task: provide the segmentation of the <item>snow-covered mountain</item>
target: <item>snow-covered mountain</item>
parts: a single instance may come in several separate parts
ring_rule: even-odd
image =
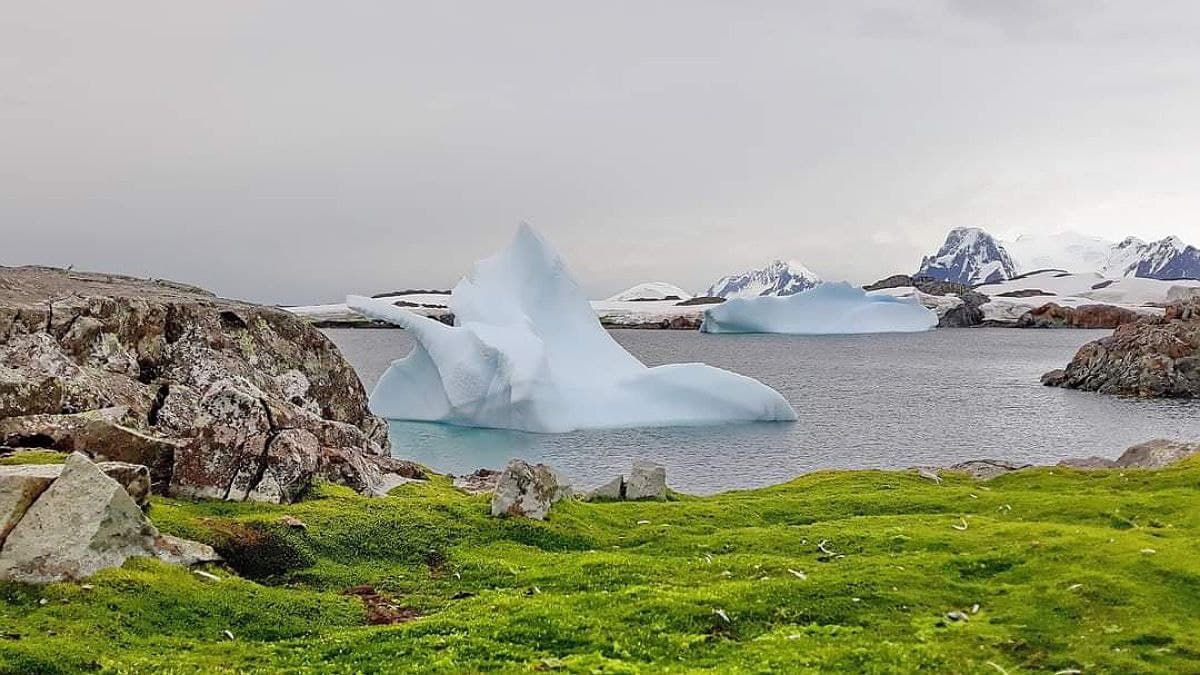
[[[670,299],[679,300],[687,300],[694,296],[677,286],[664,282],[645,282],[631,287],[605,300],[605,302],[618,302],[664,300]]]
[[[1063,231],[1050,234],[1022,234],[1010,240],[1000,240],[1001,244],[1014,262],[1018,274],[1025,274],[1039,270],[1056,269],[1077,273],[1097,272],[1104,268],[1112,255],[1114,243],[1106,239],[1071,231]]]
[[[992,283],[1040,270],[1055,269],[1079,274],[1098,273],[1108,278],[1139,277],[1165,280],[1178,279],[1200,279],[1200,250],[1173,236],[1149,243],[1131,236],[1117,244],[1100,237],[1066,231],[1049,234],[1024,234],[1008,240],[997,239],[980,228],[955,228],[949,234],[943,247],[934,255],[925,258],[917,275],[969,284]]]
[[[982,283],[991,283],[1008,279],[1016,274],[1016,267],[1008,252],[995,238],[981,228],[961,227],[950,231],[943,245],[936,254],[924,258],[916,276],[972,285]]]
[[[1200,279],[1200,250],[1185,243],[1177,237],[1172,236],[1153,242],[1145,242],[1131,236],[1119,243],[1112,246],[1109,258],[1100,270],[1105,276],[1114,277],[1132,276],[1167,280],[1176,279]]]
[[[797,261],[788,261],[776,260],[763,268],[723,277],[707,289],[704,295],[725,298],[792,295],[812,288],[821,283],[821,279],[813,272]]]

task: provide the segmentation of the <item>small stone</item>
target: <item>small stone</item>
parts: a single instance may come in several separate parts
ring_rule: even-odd
[[[280,517],[279,522],[283,525],[290,528],[303,530],[307,530],[307,524],[295,517],[290,515],[285,515]]]
[[[223,559],[211,546],[201,543],[164,534],[160,534],[155,540],[156,557],[167,563],[189,567],[200,564],[218,562]]]
[[[946,614],[946,618],[952,621],[957,622],[961,621],[964,622],[969,621],[969,616],[962,612],[956,610],[950,612]]]
[[[499,477],[491,502],[491,515],[496,516],[523,517],[539,520],[545,519],[552,504],[571,495],[571,489],[552,468],[543,464],[531,465],[521,459],[513,459]]]
[[[617,501],[623,498],[625,491],[625,484],[623,475],[619,475],[610,481],[586,493],[585,498],[586,501]]]

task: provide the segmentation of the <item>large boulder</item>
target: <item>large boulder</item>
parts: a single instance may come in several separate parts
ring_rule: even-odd
[[[1128,448],[1113,464],[1118,468],[1144,468],[1153,469],[1166,467],[1187,458],[1200,453],[1200,442],[1186,442],[1161,439],[1155,439]]]
[[[625,482],[623,495],[626,500],[654,499],[663,499],[667,498],[666,475],[666,469],[661,465],[650,462],[640,461],[634,461],[629,476]]]
[[[290,501],[302,494],[316,476],[338,477],[344,472],[325,470],[327,462],[341,462],[347,456],[387,456],[387,424],[367,411],[365,391],[351,367],[323,334],[287,311],[219,298],[201,289],[165,281],[73,272],[43,267],[0,268],[0,419],[0,444],[18,447],[45,447],[149,466],[156,492],[240,500]],[[355,487],[380,481],[357,481]]]
[[[1042,382],[1047,385],[1130,396],[1193,398],[1200,396],[1200,301],[1190,301],[1169,306],[1162,318],[1148,318],[1118,326],[1112,335],[1083,345],[1065,369],[1045,374]]]
[[[551,467],[539,463],[532,465],[520,459],[512,459],[500,475],[491,499],[491,512],[492,516],[513,517],[522,517],[544,521],[553,503],[572,495],[571,489]]]
[[[24,508],[9,512],[7,520],[13,521],[0,546],[0,579],[30,583],[41,583],[84,578],[102,569],[122,565],[128,558],[138,556],[161,556],[168,559],[186,549],[193,556],[212,558],[210,549],[203,545],[161,536],[125,488],[80,453],[74,453],[60,466],[6,468],[0,475],[0,502],[6,503],[25,502]],[[169,551],[162,548],[163,544],[170,544]]]

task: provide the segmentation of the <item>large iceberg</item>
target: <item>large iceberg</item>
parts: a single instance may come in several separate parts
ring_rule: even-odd
[[[751,378],[701,364],[677,364],[648,368],[617,344],[600,325],[589,304],[557,253],[534,231],[523,224],[507,250],[480,262],[454,288],[448,303],[456,322],[451,327],[390,304],[387,300],[348,296],[347,306],[365,315],[409,329],[418,344],[410,355],[394,362],[381,378],[370,397],[370,410],[385,418],[542,432],[563,432],[585,428],[694,425],[732,422],[796,420],[795,411],[779,393]]]
[[[882,295],[867,294],[864,290],[845,283],[826,283],[801,293],[784,297],[768,296],[732,299],[706,310],[700,330],[709,333],[776,333],[808,335],[919,332],[933,329],[938,323],[937,314],[914,301]]]

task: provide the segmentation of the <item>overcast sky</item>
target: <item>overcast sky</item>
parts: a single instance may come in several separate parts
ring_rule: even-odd
[[[532,223],[563,252],[587,291],[597,297],[652,278],[699,290],[720,275],[779,258],[799,259],[826,278],[865,281],[913,268],[955,225],[982,225],[998,232],[1073,229],[1109,237],[1177,235],[1200,244],[1200,2],[1074,0],[909,0],[894,2],[613,1],[343,2],[15,2],[0,11],[0,264],[40,263],[175,278],[240,298],[293,303],[338,299],[347,292],[450,286],[474,259],[498,249],[522,220]]]

